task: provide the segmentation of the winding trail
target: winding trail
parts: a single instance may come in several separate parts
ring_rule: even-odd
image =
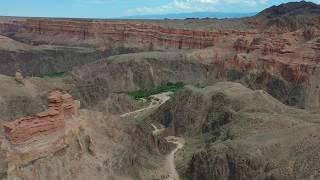
[[[175,165],[175,155],[178,150],[182,148],[183,148],[185,141],[183,138],[174,136],[169,136],[165,138],[168,141],[166,142],[172,143],[177,145],[175,149],[171,151],[171,153],[167,155],[165,160],[164,167],[164,168],[168,174],[161,177],[161,179],[174,180],[179,180],[179,176]],[[154,129],[152,133],[155,135],[157,135],[166,129],[160,129],[153,124],[150,125],[154,128]]]
[[[153,105],[152,102],[148,107],[144,108],[134,111],[130,112],[120,115],[120,117],[126,117],[132,115],[137,114],[141,112],[145,111],[152,108],[156,106],[157,105]]]
[[[168,136],[170,137],[166,137],[166,140],[171,143],[173,143],[177,145],[175,149],[166,157],[165,166],[169,167],[168,168],[169,174],[169,178],[167,179],[175,180],[179,180],[179,176],[177,170],[176,171],[175,160],[175,155],[178,150],[182,148],[183,148],[185,142],[183,138],[172,136]]]
[[[164,138],[170,143],[176,144],[176,148],[174,149],[166,156],[163,168],[166,175],[161,175],[161,180],[179,180],[179,176],[177,170],[176,171],[175,159],[175,155],[178,151],[180,149],[184,147],[185,141],[183,138],[179,137],[171,136]],[[170,99],[170,94],[171,96],[172,92],[165,92],[167,93],[163,93],[151,96],[151,102],[149,106],[135,111],[130,112],[120,115],[120,117],[125,117],[137,114],[157,106],[160,106]],[[159,128],[153,124],[149,124],[152,126],[154,130],[152,131],[153,135],[159,135],[166,129],[164,128]]]

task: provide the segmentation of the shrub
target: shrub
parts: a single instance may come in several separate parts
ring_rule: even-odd
[[[132,97],[136,99],[147,98],[152,95],[153,95],[165,92],[175,92],[180,89],[184,87],[184,83],[180,82],[174,83],[169,82],[165,84],[163,84],[153,89],[146,90],[141,90],[129,92],[127,94]]]
[[[64,77],[65,73],[66,72],[52,72],[54,73],[50,73],[39,76],[39,77],[43,78],[47,77],[52,78],[57,78]]]

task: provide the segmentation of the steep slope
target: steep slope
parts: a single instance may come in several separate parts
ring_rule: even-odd
[[[13,76],[17,70],[22,71],[24,75],[33,76],[41,76],[70,71],[74,67],[80,65],[86,64],[97,60],[103,57],[107,57],[111,55],[121,54],[126,53],[139,51],[131,48],[115,48],[111,50],[105,51],[104,50],[86,47],[68,46],[55,46],[46,44],[38,46],[28,44],[20,42],[4,36],[0,36],[0,74]]]
[[[176,160],[181,179],[222,179],[228,179],[232,180],[245,179],[307,179],[318,178],[320,174],[316,169],[320,166],[318,159],[319,153],[319,137],[316,132],[320,129],[319,123],[320,115],[297,109],[287,107],[263,91],[252,91],[236,83],[224,82],[203,88],[188,87],[178,93],[172,101],[168,103],[157,112],[150,116],[150,120],[159,122],[167,128],[166,134],[185,136],[186,144],[178,154]]]
[[[1,50],[16,51],[28,49],[32,48],[29,45],[18,42],[5,36],[0,36],[0,48]]]
[[[12,77],[0,75],[0,120],[6,121],[19,116],[24,116],[34,114],[43,111],[47,103],[47,95],[52,89],[57,88],[63,89],[73,93],[74,89],[74,85],[70,83],[64,78],[30,78],[24,79],[27,83],[27,85],[24,85],[18,82]]]

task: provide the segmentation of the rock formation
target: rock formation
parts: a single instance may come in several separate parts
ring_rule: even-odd
[[[75,112],[74,101],[71,95],[67,94],[63,94],[60,90],[56,90],[51,92],[48,98],[48,105],[49,109],[43,112],[38,113],[35,117],[27,117],[19,118],[11,122],[4,124],[6,138],[13,144],[21,144],[26,142],[36,137],[43,136],[47,135],[58,130],[63,130],[65,126],[65,119],[70,119]]]
[[[23,75],[22,74],[20,71],[17,71],[15,74],[15,78],[16,82],[17,82],[23,85],[25,84]]]
[[[249,44],[248,40],[247,40],[240,38],[236,40],[233,46],[234,47],[236,51],[240,52],[247,51],[249,47],[248,48]]]

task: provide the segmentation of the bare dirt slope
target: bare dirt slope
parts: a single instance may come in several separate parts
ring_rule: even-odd
[[[0,36],[0,49],[12,51],[25,50],[31,48],[29,45],[24,44],[17,41],[15,41],[5,36]]]
[[[34,114],[43,111],[47,103],[46,100],[47,95],[52,89],[56,88],[60,88],[70,92],[74,89],[74,85],[69,83],[63,78],[25,78],[26,83],[24,85],[16,81],[15,81],[14,77],[4,76],[6,75],[0,75],[0,120],[8,120],[12,119],[16,117]]]

